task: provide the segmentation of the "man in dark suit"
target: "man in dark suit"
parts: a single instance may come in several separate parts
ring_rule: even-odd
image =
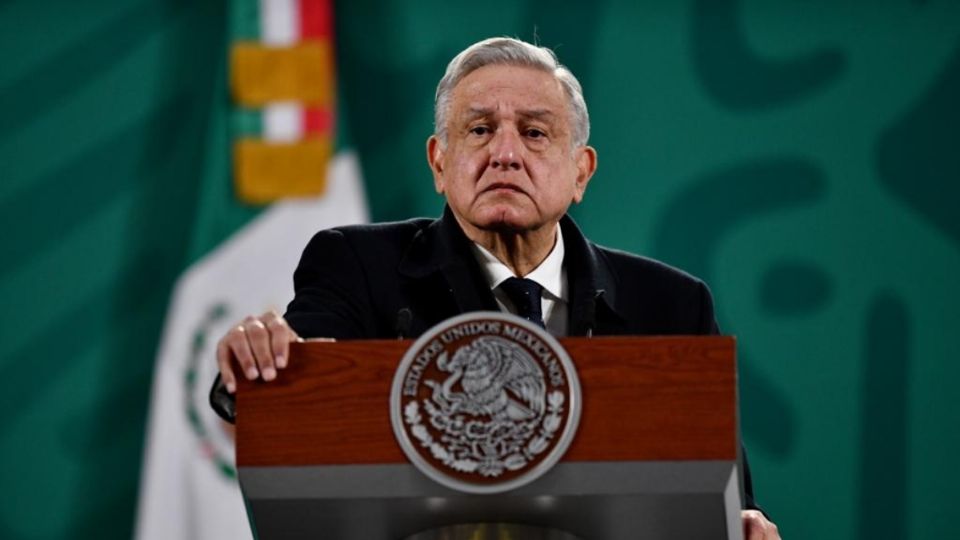
[[[415,337],[433,325],[458,313],[484,309],[508,310],[541,324],[556,335],[708,334],[717,332],[710,293],[701,281],[655,261],[589,243],[566,213],[571,204],[580,202],[597,165],[597,152],[588,145],[589,119],[580,84],[550,50],[508,38],[492,38],[472,45],[452,60],[436,91],[435,132],[427,141],[427,157],[437,190],[448,204],[440,220],[417,219],[399,223],[338,228],[318,233],[306,248],[294,277],[296,294],[283,317],[273,312],[241,320],[218,344],[218,361],[224,389],[215,389],[212,399],[216,405],[236,389],[236,365],[248,379],[274,380],[287,363],[288,343],[302,337],[355,338]],[[743,510],[745,536],[750,539],[779,538],[775,527],[758,510]],[[752,492],[748,484],[747,503],[752,507]]]

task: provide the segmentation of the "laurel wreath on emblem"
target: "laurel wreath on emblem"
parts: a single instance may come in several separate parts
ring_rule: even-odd
[[[498,337],[483,337],[456,352],[451,361],[445,352],[438,357],[437,366],[451,375],[443,382],[425,381],[434,390],[432,397],[421,401],[431,426],[440,433],[440,439],[436,441],[424,423],[418,401],[410,401],[404,408],[404,420],[410,427],[411,434],[443,464],[457,471],[496,477],[508,470],[521,470],[535,457],[546,450],[561,425],[564,412],[565,396],[562,391],[554,391],[544,396],[543,373],[529,355],[515,344]],[[452,391],[455,384],[460,384],[464,392]]]

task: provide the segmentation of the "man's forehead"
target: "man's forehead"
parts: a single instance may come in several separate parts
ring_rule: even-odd
[[[551,73],[530,67],[506,65],[489,65],[477,69],[465,76],[453,89],[453,93],[462,97],[471,102],[496,95],[510,94],[527,97],[532,100],[563,100],[564,95],[562,85],[558,79]]]
[[[466,76],[454,87],[453,96],[454,114],[458,116],[487,116],[503,112],[520,113],[528,117],[546,119],[563,115],[566,111],[567,101],[562,85],[552,73],[529,67],[505,65],[490,65],[477,69]]]

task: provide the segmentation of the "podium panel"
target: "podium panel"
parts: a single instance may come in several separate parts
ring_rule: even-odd
[[[552,529],[583,539],[722,539],[741,538],[735,350],[733,337],[567,338],[559,340],[576,364],[583,392],[583,408],[578,433],[560,463],[533,483],[496,495],[468,495],[437,484],[408,463],[392,432],[388,399],[395,368],[411,342],[395,340],[301,343],[292,345],[290,365],[274,383],[241,382],[237,402],[237,461],[241,483],[259,538],[422,540],[441,527],[475,523],[501,523]]]

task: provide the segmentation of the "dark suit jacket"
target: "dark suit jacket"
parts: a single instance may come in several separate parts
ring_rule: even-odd
[[[454,315],[470,311],[499,309],[470,248],[470,244],[448,208],[440,220],[416,219],[403,222],[335,228],[317,233],[305,250],[294,276],[296,294],[284,317],[301,336],[322,336],[343,339],[359,338],[416,337],[434,325]],[[717,334],[711,295],[701,281],[657,261],[598,246],[588,241],[569,217],[561,219],[566,256],[564,261],[570,286],[568,335],[585,335],[589,327],[595,335]],[[409,324],[402,320],[401,310],[409,310]]]
[[[284,316],[300,337],[330,337],[340,339],[363,339],[403,337],[415,338],[444,319],[466,312],[499,309],[470,248],[470,244],[448,207],[440,220],[414,219],[403,222],[333,228],[317,233],[306,247],[294,275],[295,295]],[[569,216],[560,220],[565,246],[565,266],[569,283],[568,335],[585,335],[591,328],[594,335],[685,335],[718,333],[710,291],[702,281],[658,261],[598,246],[587,240]],[[233,420],[225,390],[215,387],[210,400],[221,416]],[[754,508],[749,473],[745,465],[745,505]]]

